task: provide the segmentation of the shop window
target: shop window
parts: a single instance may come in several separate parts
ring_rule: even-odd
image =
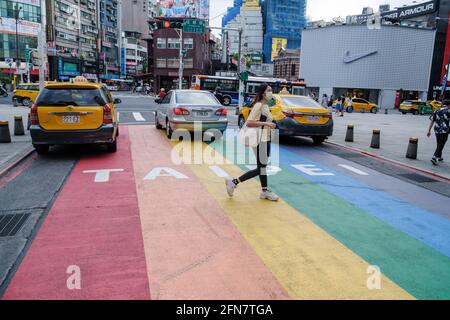
[[[184,39],[184,49],[189,50],[194,48],[194,39],[192,38],[186,38],[188,39]]]
[[[180,49],[180,39],[176,38],[169,38],[167,42],[167,48],[170,49]]]
[[[167,61],[167,68],[179,68],[179,59],[177,58],[168,58]]]
[[[157,48],[160,49],[165,49],[166,47],[166,38],[157,38]]]
[[[156,64],[157,68],[166,68],[167,66],[166,59],[164,58],[157,58],[156,60]]]
[[[192,69],[194,68],[193,63],[193,59],[191,58],[189,59],[184,59],[184,68],[188,69]]]

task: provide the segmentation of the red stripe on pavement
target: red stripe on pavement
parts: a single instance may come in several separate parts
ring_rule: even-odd
[[[36,238],[4,295],[4,299],[149,299],[150,295],[134,176],[131,157],[128,127],[121,127],[118,152],[114,154],[99,153],[85,157],[79,161],[41,228]],[[111,173],[109,183],[94,183],[95,173],[83,173],[84,170],[97,170],[100,169],[121,169],[125,171]],[[80,281],[81,289],[77,289],[76,272],[78,266],[81,274]]]

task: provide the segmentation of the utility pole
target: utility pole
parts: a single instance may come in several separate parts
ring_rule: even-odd
[[[19,6],[18,2],[16,2],[15,10],[14,13],[15,13],[16,31],[15,35],[17,36],[15,38],[16,42],[16,74],[18,73],[20,68],[19,51],[19,41],[18,28],[20,12],[22,8],[20,7]],[[21,82],[23,82],[23,76],[21,72]]]
[[[38,37],[38,41],[39,63],[39,85],[40,91],[43,90],[45,83],[45,77],[47,64],[46,63],[47,55],[46,48],[47,48],[46,41],[47,43],[46,35],[46,31],[45,33],[47,23],[46,18],[46,0],[40,0],[41,7],[40,5],[41,13],[41,28]]]
[[[183,48],[183,29],[180,29],[180,41],[179,60],[179,90],[182,90],[183,88]]]

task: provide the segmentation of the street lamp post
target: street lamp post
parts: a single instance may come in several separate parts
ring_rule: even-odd
[[[16,75],[18,72],[20,67],[19,52],[19,41],[18,28],[20,11],[22,10],[21,6],[20,8],[18,2],[16,2],[16,4],[14,14],[16,25],[16,30],[15,34],[16,38]],[[22,74],[21,77],[21,78],[23,82]]]

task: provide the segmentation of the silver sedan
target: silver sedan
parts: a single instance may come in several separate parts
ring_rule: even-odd
[[[161,129],[165,128],[169,138],[171,138],[174,131],[179,129],[183,129],[190,132],[199,131],[203,132],[212,129],[216,129],[223,133],[227,128],[228,123],[227,114],[227,110],[216,98],[213,94],[207,91],[191,90],[173,90],[168,92],[162,100],[157,98],[156,102],[158,105],[155,117],[156,128]]]

